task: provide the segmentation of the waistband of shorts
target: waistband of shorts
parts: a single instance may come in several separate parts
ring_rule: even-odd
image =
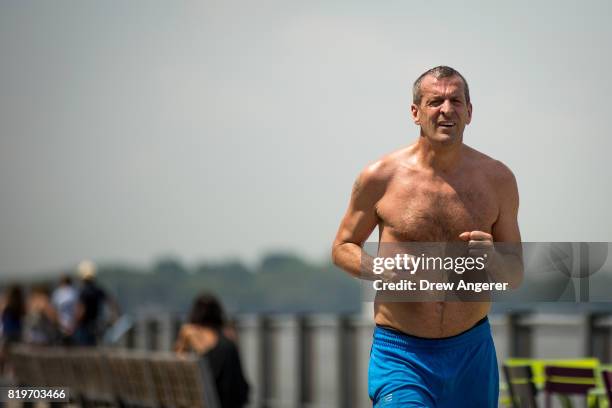
[[[410,350],[416,348],[438,349],[451,348],[479,343],[483,340],[491,337],[491,328],[487,317],[485,317],[482,322],[478,322],[475,326],[460,334],[447,338],[431,339],[412,336],[393,329],[381,326],[375,326],[373,343]]]

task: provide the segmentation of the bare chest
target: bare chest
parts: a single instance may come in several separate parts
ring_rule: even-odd
[[[498,203],[492,187],[483,176],[475,177],[464,180],[451,182],[423,177],[412,177],[395,181],[391,184],[377,206],[382,240],[434,242],[458,240],[459,233],[476,230],[490,232],[498,214]]]

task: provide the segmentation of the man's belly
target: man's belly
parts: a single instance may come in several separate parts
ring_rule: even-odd
[[[486,316],[490,308],[490,302],[384,302],[376,301],[374,307],[376,324],[389,327],[410,335],[427,338],[442,338],[456,335],[469,329]]]

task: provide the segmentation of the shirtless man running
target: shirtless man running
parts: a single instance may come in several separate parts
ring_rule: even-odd
[[[505,165],[463,144],[464,127],[471,122],[472,110],[467,83],[461,74],[450,67],[440,66],[426,72],[416,80],[413,89],[412,119],[421,128],[417,142],[384,157],[365,168],[356,180],[347,211],[341,223],[333,245],[332,257],[335,264],[359,279],[381,279],[368,268],[364,273],[361,248],[377,225],[380,243],[415,242],[467,242],[470,249],[488,254],[487,268],[506,271],[505,280],[513,288],[518,286],[523,274],[521,254],[501,254],[495,249],[494,242],[521,242],[517,220],[518,206],[518,191],[514,175]],[[369,366],[369,395],[376,407],[497,407],[499,379],[495,351],[487,318],[491,302],[400,302],[384,301],[377,297],[374,308],[376,326]],[[512,266],[503,270],[502,264]]]

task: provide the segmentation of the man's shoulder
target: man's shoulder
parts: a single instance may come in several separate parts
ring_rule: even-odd
[[[515,176],[509,167],[501,161],[487,155],[472,148],[468,147],[471,160],[470,160],[479,172],[483,172],[486,177],[498,192],[505,194],[511,190],[515,190],[517,189]]]
[[[465,146],[468,150],[468,154],[472,163],[479,168],[494,176],[499,177],[505,178],[514,177],[512,171],[508,166],[501,161],[494,158],[469,146]]]
[[[361,172],[360,177],[362,180],[374,183],[386,183],[390,181],[397,172],[401,165],[407,155],[407,148],[403,149],[400,149],[387,154],[381,157],[375,161],[368,164]]]
[[[356,180],[353,186],[353,196],[356,200],[360,201],[364,200],[369,203],[377,201],[384,195],[386,190],[397,171],[400,162],[399,157],[401,151],[395,151],[380,158],[375,161],[370,163],[363,168]]]

